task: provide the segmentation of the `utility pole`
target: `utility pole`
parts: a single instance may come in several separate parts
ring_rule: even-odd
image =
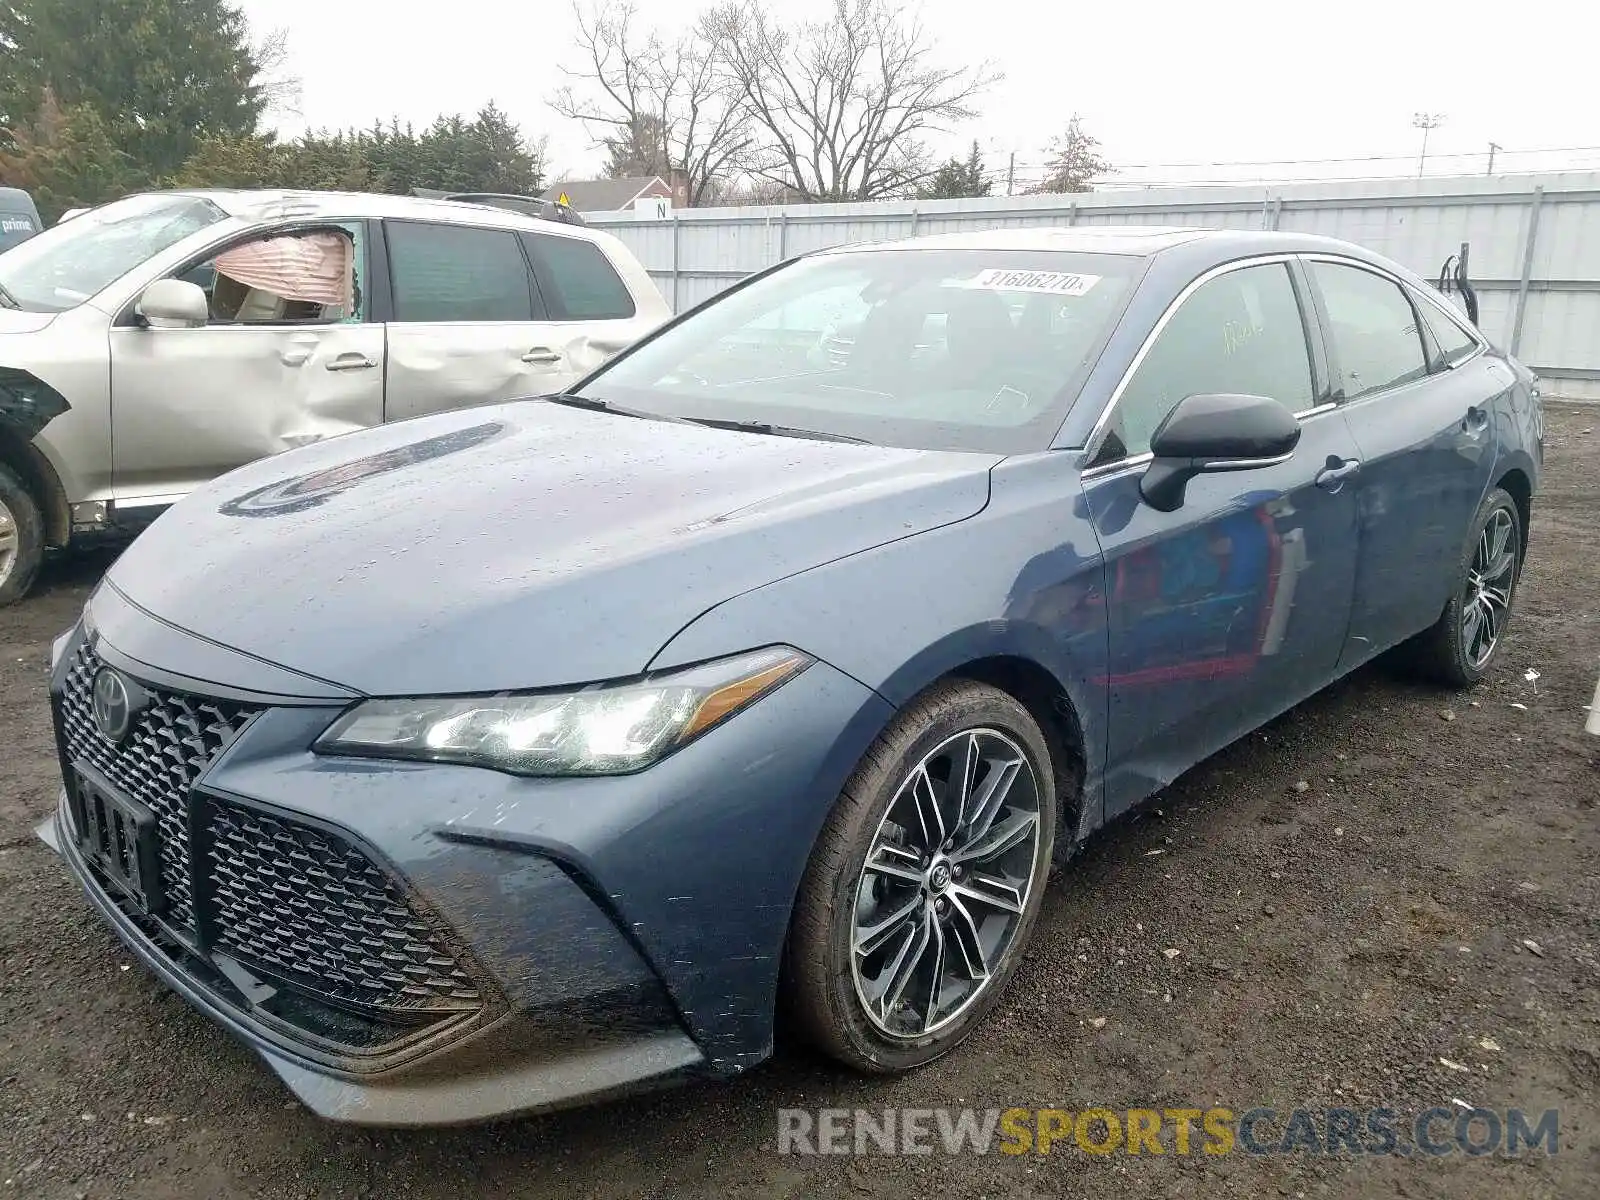
[[[1496,153],[1501,147],[1498,144],[1491,141],[1489,144],[1489,149],[1488,164],[1486,172],[1487,175],[1492,175]]]
[[[1013,195],[1014,182],[1015,162],[1016,154],[1013,149],[1009,156],[1007,179],[1007,196]]]
[[[1443,123],[1445,115],[1441,113],[1427,113],[1419,112],[1414,114],[1412,126],[1422,130],[1422,143],[1419,158],[1418,178],[1422,178],[1424,171],[1429,132]]]

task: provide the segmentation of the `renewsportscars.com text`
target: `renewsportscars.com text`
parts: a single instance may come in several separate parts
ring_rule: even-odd
[[[1278,1110],[1259,1106],[1240,1113],[1223,1107],[1088,1109],[1037,1108],[785,1109],[778,1110],[777,1151],[787,1155],[977,1154],[1038,1155],[1079,1152],[1094,1155],[1307,1155],[1488,1156],[1556,1155],[1559,1151],[1559,1110],[1490,1109],[1454,1103],[1408,1113],[1387,1107]]]

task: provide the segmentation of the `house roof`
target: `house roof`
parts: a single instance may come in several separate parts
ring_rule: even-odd
[[[659,176],[590,180],[569,180],[557,182],[543,193],[543,199],[555,200],[565,192],[570,207],[579,212],[601,212],[625,210],[630,208],[634,199],[653,190],[670,196],[670,189]]]

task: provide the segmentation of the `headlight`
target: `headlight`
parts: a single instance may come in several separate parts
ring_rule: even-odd
[[[319,753],[460,763],[531,776],[623,774],[643,769],[774,690],[810,665],[813,659],[789,647],[774,647],[626,683],[600,684],[560,693],[512,694],[467,698],[378,699],[361,702],[346,712],[314,743]]]

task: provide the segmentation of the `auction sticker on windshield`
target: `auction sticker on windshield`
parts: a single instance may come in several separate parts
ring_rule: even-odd
[[[1077,273],[1012,269],[986,269],[961,286],[978,289],[1032,292],[1066,296],[1082,296],[1101,280],[1102,276]]]

